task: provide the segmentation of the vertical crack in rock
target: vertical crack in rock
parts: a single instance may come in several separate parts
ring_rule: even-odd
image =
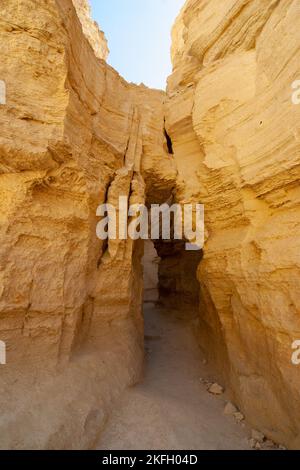
[[[173,145],[172,140],[165,127],[164,129],[164,133],[166,140],[168,153],[171,155],[174,155]]]

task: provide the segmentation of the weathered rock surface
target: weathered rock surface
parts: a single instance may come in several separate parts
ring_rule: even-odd
[[[109,50],[107,40],[103,31],[100,30],[98,23],[92,20],[91,15],[91,8],[88,0],[73,0],[74,5],[78,16],[82,25],[84,35],[86,36],[94,51],[96,56],[101,59],[106,60],[109,54]]]
[[[171,190],[175,183],[176,172],[171,158],[165,150],[164,117],[163,113],[164,93],[128,84],[102,60],[97,59],[98,52],[84,19],[83,30],[95,48],[94,52],[84,35],[71,0],[6,0],[0,6],[0,78],[7,84],[7,104],[0,107],[0,203],[1,207],[0,258],[0,339],[7,344],[7,364],[0,369],[0,448],[88,448],[101,430],[114,399],[125,387],[138,380],[143,360],[142,277],[141,259],[144,250],[140,242],[113,240],[106,243],[96,238],[96,208],[103,202],[117,202],[119,195],[127,196],[130,202],[143,202],[147,198],[146,187],[151,191],[151,181],[143,166],[152,167],[158,196]],[[78,2],[80,18],[85,12],[85,2]]]
[[[174,71],[169,80],[166,127],[173,144],[174,155],[178,168],[177,201],[196,201],[205,203],[207,240],[198,272],[201,289],[199,339],[218,368],[222,380],[232,392],[232,398],[253,425],[267,436],[291,446],[296,446],[300,436],[300,369],[291,364],[291,343],[300,337],[300,186],[300,158],[299,135],[300,107],[291,103],[291,85],[299,76],[300,12],[298,0],[233,0],[222,2],[215,0],[188,0],[173,29],[173,57]]]
[[[295,448],[300,446],[300,369],[291,364],[291,343],[300,337],[300,188],[299,107],[291,103],[291,84],[299,77],[300,10],[297,0],[188,0],[174,26],[172,51],[174,71],[169,80],[167,100],[165,93],[126,83],[105,61],[108,51],[105,37],[90,18],[88,4],[85,0],[7,0],[0,5],[0,79],[6,83],[6,102],[0,105],[0,340],[7,344],[7,365],[0,368],[0,448],[87,448],[94,443],[117,396],[139,378],[143,360],[142,267],[143,244],[139,242],[115,240],[103,242],[96,237],[96,208],[102,203],[117,204],[119,196],[126,196],[130,202],[162,203],[174,196],[178,203],[195,202],[205,203],[207,232],[204,253],[186,253],[180,244],[157,243],[157,251],[162,260],[159,271],[160,287],[188,307],[199,302],[195,272],[201,285],[198,335],[207,357],[216,364],[222,382],[241,411],[233,414],[239,422],[245,418],[267,438]]]
[[[154,247],[153,242],[149,241],[145,241],[144,248],[143,266],[144,288],[144,302],[156,303],[159,299],[159,280],[158,276],[160,260]]]

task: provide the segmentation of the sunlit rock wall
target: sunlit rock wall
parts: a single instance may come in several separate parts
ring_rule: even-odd
[[[151,186],[146,171],[151,165],[156,176],[156,185],[165,191],[165,183],[159,183],[159,178],[168,180],[171,188],[176,176],[174,165],[165,150],[163,105],[165,93],[127,84],[104,60],[99,60],[85,37],[71,0],[7,0],[0,5],[0,79],[6,83],[6,104],[0,106],[0,204],[1,208],[0,247],[0,338],[7,346],[7,365],[0,368],[0,448],[88,448],[101,430],[114,400],[125,387],[138,380],[143,360],[142,277],[141,258],[144,250],[140,242],[113,240],[105,243],[96,237],[97,207],[104,202],[117,203],[120,195],[126,196],[130,202],[144,202],[147,197],[145,188]]]
[[[299,47],[300,43],[300,9],[298,0],[188,0],[174,26],[172,51],[174,70],[169,80],[166,126],[172,141],[179,173],[177,188],[177,201],[198,201],[205,204],[207,238],[203,261],[199,264],[198,276],[201,286],[201,300],[199,318],[199,338],[211,360],[215,362],[235,401],[252,424],[274,439],[299,448],[300,418],[300,369],[291,363],[292,342],[300,337],[300,170],[300,106],[291,104],[292,83],[300,77]]]
[[[108,44],[104,32],[100,30],[99,25],[92,19],[91,14],[91,9],[90,5],[89,0],[73,0],[74,5],[78,16],[82,25],[84,35],[86,36],[94,51],[96,56],[101,59],[106,60],[109,54]]]

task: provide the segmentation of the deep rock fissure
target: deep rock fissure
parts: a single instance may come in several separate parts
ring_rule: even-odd
[[[172,140],[168,133],[166,129],[164,129],[164,133],[166,138],[168,153],[171,155],[174,155],[173,145]]]

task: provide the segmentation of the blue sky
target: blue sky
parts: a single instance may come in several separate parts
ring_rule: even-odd
[[[109,43],[110,53],[108,61],[126,80],[147,85],[151,87],[165,89],[167,76],[171,73],[170,48],[171,44],[170,34],[172,26],[176,17],[184,3],[184,0],[90,0],[94,18],[105,33]]]

